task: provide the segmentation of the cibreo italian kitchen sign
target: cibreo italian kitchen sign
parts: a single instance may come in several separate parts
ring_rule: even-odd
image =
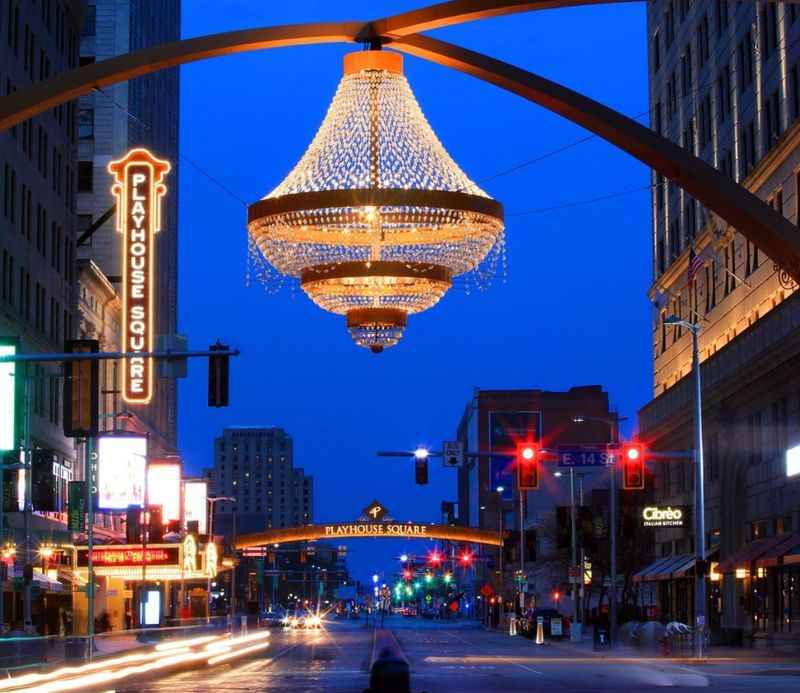
[[[123,292],[122,351],[144,353],[153,351],[154,336],[155,274],[155,236],[161,229],[161,199],[166,193],[164,179],[171,167],[169,162],[157,158],[145,149],[137,148],[128,152],[124,158],[110,163],[108,168],[115,180],[111,191],[117,200],[116,223],[117,231],[123,234]],[[123,360],[123,398],[126,403],[145,404],[152,398],[153,382],[153,359],[134,357]]]

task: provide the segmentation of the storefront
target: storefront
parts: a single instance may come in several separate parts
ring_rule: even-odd
[[[191,617],[205,617],[207,613],[207,584],[217,576],[219,549],[215,543],[200,544],[194,535],[188,535],[178,543],[106,545],[92,547],[92,559],[97,588],[95,592],[95,623],[98,630],[116,630],[137,627],[156,627],[178,622]],[[74,549],[74,574],[79,586],[73,599],[76,632],[85,632],[88,610],[85,587],[88,577],[88,547],[77,545]]]
[[[726,591],[730,599],[742,605],[743,616],[742,631],[749,636],[771,638],[782,635],[800,637],[800,533],[778,535],[751,542],[721,563],[720,571],[724,576]]]
[[[694,622],[694,600],[696,556],[692,554],[682,554],[663,557],[633,575],[633,582],[639,584],[639,603],[642,612],[649,614],[651,618],[664,622],[676,621],[690,625]],[[719,628],[721,616],[721,596],[719,586],[719,574],[715,571],[717,553],[715,549],[707,558],[711,568],[706,583],[707,602],[706,611],[709,628],[713,632]]]

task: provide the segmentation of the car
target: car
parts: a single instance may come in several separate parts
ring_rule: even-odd
[[[279,627],[283,624],[283,620],[286,614],[286,612],[282,609],[263,611],[259,616],[259,625],[262,627]]]
[[[307,629],[316,629],[321,628],[322,624],[322,618],[317,614],[308,612],[304,615],[303,620],[303,627]]]
[[[287,610],[281,621],[281,625],[285,628],[294,629],[302,627],[301,619],[301,615],[297,611],[291,610]]]

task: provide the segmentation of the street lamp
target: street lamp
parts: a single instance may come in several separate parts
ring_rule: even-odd
[[[417,447],[414,452],[414,457],[418,460],[422,461],[428,459],[430,452],[427,448],[423,447]]]
[[[504,568],[503,561],[504,545],[503,526],[504,522],[503,513],[503,503],[502,494],[506,488],[501,485],[496,487],[498,509],[499,525],[499,537],[500,539],[499,554],[500,590],[499,613],[499,618],[502,619],[503,615],[503,608],[504,602],[503,598],[504,588]]]
[[[692,347],[694,386],[694,400],[695,414],[694,421],[695,505],[695,552],[696,556],[695,577],[695,651],[698,658],[702,658],[705,629],[706,594],[705,575],[706,571],[705,530],[704,473],[702,418],[702,391],[699,352],[699,341],[700,325],[685,320],[673,315],[664,319],[664,325],[685,326],[692,335]]]
[[[616,460],[610,466],[609,504],[610,564],[610,586],[609,590],[610,610],[610,639],[612,646],[616,641],[617,609],[616,584],[616,488]],[[573,423],[595,422],[604,423],[610,426],[611,432],[611,444],[619,444],[619,423],[622,419],[616,413],[609,417],[587,417],[579,414],[573,417]],[[577,559],[577,551],[575,542],[576,528],[576,520],[574,498],[574,472],[570,467],[570,489],[572,501],[571,521],[573,538],[572,551],[574,566]],[[576,597],[577,585],[573,582],[573,602],[577,604]]]

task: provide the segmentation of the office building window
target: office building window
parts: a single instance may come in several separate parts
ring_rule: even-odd
[[[770,59],[775,52],[777,46],[778,40],[777,2],[768,2],[761,7],[760,11],[761,25],[760,29],[761,45],[761,57],[764,62]]]
[[[682,95],[685,97],[689,96],[692,86],[692,55],[691,44],[689,44],[681,58],[681,77]]]
[[[709,19],[706,13],[699,22],[697,30],[697,45],[698,69],[700,70],[710,58]]]
[[[93,192],[93,161],[78,161],[78,192]]]
[[[725,28],[726,28],[729,22],[729,15],[728,0],[716,0],[716,10],[715,15],[717,36],[721,37]]]
[[[652,42],[652,49],[653,67],[654,71],[659,71],[661,64],[661,57],[660,36],[659,32],[656,32],[653,37]]]
[[[83,23],[81,35],[85,37],[92,37],[96,35],[96,5],[84,5],[83,10]]]
[[[740,91],[743,92],[753,83],[754,74],[753,55],[753,45],[752,32],[748,31],[743,37],[737,47],[738,66],[737,67]]]
[[[88,107],[86,108],[81,108],[78,113],[78,134],[80,140],[91,139],[94,137],[94,111],[93,107]]]

